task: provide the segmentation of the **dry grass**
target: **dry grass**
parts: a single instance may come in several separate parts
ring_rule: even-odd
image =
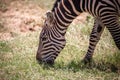
[[[66,34],[67,43],[65,48],[64,49],[60,54],[56,60],[54,66],[52,67],[45,65],[39,65],[36,60],[35,58],[38,45],[39,38],[39,34],[41,30],[39,31],[32,32],[28,32],[24,34],[20,34],[13,37],[12,39],[4,41],[5,40],[0,40],[0,80],[120,80],[120,53],[118,49],[116,47],[112,39],[112,38],[107,30],[105,30],[99,43],[95,51],[94,57],[94,64],[93,62],[92,66],[84,65],[81,61],[83,58],[87,50],[89,37],[93,23],[93,20],[90,18],[88,23],[84,24],[75,25],[71,24]],[[39,0],[45,2],[44,3],[45,5],[46,1],[42,0]],[[37,1],[38,1],[38,0],[34,0]]]

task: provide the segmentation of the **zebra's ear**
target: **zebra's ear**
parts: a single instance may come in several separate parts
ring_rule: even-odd
[[[53,14],[51,11],[47,11],[46,16],[47,16],[47,20],[51,23],[54,19]]]

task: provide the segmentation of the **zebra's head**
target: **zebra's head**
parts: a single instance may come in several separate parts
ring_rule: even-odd
[[[58,27],[56,23],[56,21],[54,17],[52,12],[48,12],[46,13],[47,17],[45,20],[42,31],[41,30],[39,41],[39,45],[36,57],[37,60],[41,63],[54,64],[54,61],[60,52],[64,47],[66,42],[64,35],[62,35],[61,36],[60,31],[57,27]]]

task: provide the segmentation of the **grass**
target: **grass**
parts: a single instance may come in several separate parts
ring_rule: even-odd
[[[39,65],[35,59],[36,55],[37,47],[38,49],[39,35],[40,31],[32,32],[25,33],[24,35],[15,35],[13,39],[6,41],[0,41],[0,80],[120,80],[120,52],[116,47],[109,32],[106,29],[104,32],[100,41],[97,46],[93,57],[94,61],[94,62],[92,65],[92,66],[85,65],[81,62],[87,50],[89,38],[89,35],[91,31],[93,25],[93,21],[94,20],[90,19],[89,23],[85,24],[73,25],[71,24],[66,34],[67,43],[65,48],[64,49],[60,54],[56,60],[54,66],[51,67],[46,65]],[[39,1],[43,1],[44,2],[45,1],[41,0]],[[37,1],[39,0],[34,0]]]
[[[77,25],[75,26],[71,25],[68,29],[66,36],[67,42],[66,46],[57,59],[53,67],[41,65],[38,64],[35,58],[38,45],[39,32],[30,32],[25,34],[27,35],[21,35],[14,37],[14,39],[7,41],[0,41],[0,80],[120,80],[120,76],[119,72],[117,72],[120,67],[120,61],[119,63],[120,57],[120,53],[115,46],[107,30],[106,30],[102,36],[102,38],[97,47],[94,56],[94,62],[95,62],[92,67],[86,66],[81,62],[86,52],[88,44],[89,34],[88,32],[87,34],[85,28],[89,28],[89,26],[88,26],[81,24],[83,25]],[[74,37],[74,41],[73,39]]]

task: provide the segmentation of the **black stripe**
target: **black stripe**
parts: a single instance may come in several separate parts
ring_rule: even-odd
[[[93,1],[91,0],[89,0],[90,2],[89,6],[90,4],[90,10],[89,10],[93,16],[92,8],[93,9],[92,7],[93,3],[92,5]]]
[[[82,12],[82,11],[80,7],[80,0],[72,0],[75,7],[77,11]]]
[[[74,12],[70,3],[68,0],[64,0],[64,4],[68,9],[68,11],[69,9],[72,14],[72,16],[76,16],[78,15]],[[68,12],[68,14],[69,14],[69,13]]]
[[[95,0],[95,4],[93,4],[94,6],[94,13],[95,15],[99,15],[100,14],[96,14],[99,12],[100,8],[100,6],[98,10],[96,10],[98,5],[99,5],[100,0],[99,2],[99,0]]]

